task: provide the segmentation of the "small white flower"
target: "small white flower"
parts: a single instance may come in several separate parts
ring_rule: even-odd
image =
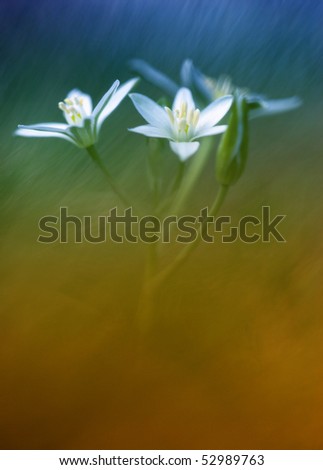
[[[64,139],[74,144],[79,147],[84,148],[94,145],[98,138],[101,127],[106,118],[112,113],[133,87],[139,79],[135,78],[128,81],[120,87],[120,83],[117,79],[101,99],[93,110],[92,101],[90,96],[76,89],[72,90],[64,101],[57,104],[62,111],[68,124],[50,122],[31,125],[27,126],[23,125],[19,125],[14,135],[26,137],[54,137]]]
[[[169,140],[171,149],[184,161],[194,154],[198,149],[200,144],[195,140],[204,137],[223,133],[227,127],[226,125],[215,126],[223,118],[230,108],[233,100],[232,96],[224,96],[214,101],[202,111],[196,108],[192,95],[189,89],[185,88],[180,88],[175,97],[172,109],[167,107],[163,108],[154,101],[143,95],[136,93],[129,95],[138,111],[146,120],[149,124],[130,129],[128,130],[151,137],[164,138]]]

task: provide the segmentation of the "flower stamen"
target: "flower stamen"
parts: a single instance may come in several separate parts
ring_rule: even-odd
[[[73,124],[82,125],[84,120],[87,116],[87,113],[84,107],[84,102],[83,98],[76,95],[72,97],[64,99],[64,102],[59,102],[58,106],[64,113],[66,119],[68,123]]]
[[[182,101],[177,109],[174,110],[174,111],[167,107],[164,108],[169,118],[171,124],[173,128],[175,137],[181,140],[183,139],[186,141],[190,139],[193,134],[196,127],[199,121],[200,113],[199,109],[191,108],[188,107],[188,103],[186,101]]]

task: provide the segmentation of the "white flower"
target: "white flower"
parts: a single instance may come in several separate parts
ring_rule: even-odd
[[[63,112],[67,124],[50,122],[31,125],[27,126],[23,125],[19,125],[14,135],[29,137],[54,137],[64,139],[82,148],[90,147],[97,141],[101,127],[105,119],[112,113],[133,87],[139,79],[134,78],[119,87],[120,83],[117,79],[101,99],[93,110],[92,101],[90,96],[76,89],[72,90],[64,101],[59,103],[59,107]]]
[[[195,140],[202,137],[214,135],[222,133],[227,129],[226,125],[215,126],[224,116],[229,110],[233,100],[232,96],[224,96],[214,101],[202,111],[196,108],[190,90],[186,88],[180,88],[175,97],[172,109],[162,107],[147,97],[136,93],[129,95],[138,111],[146,120],[149,124],[130,129],[128,130],[151,137],[164,138],[169,140],[171,149],[184,161],[194,154],[198,149],[200,144]]]
[[[267,98],[263,95],[250,92],[248,89],[235,86],[230,77],[222,75],[216,80],[203,74],[193,63],[191,59],[186,59],[182,65],[180,73],[180,82],[182,87],[186,87],[192,90],[195,97],[199,97],[204,102],[212,102],[213,100],[225,95],[232,94],[236,91],[245,95],[250,113],[248,117],[252,118],[286,112],[298,108],[303,102],[296,96],[288,98],[272,100]],[[174,96],[179,88],[179,85],[162,72],[156,69],[146,62],[140,59],[134,59],[130,61],[130,67],[148,81],[163,90],[167,95]]]

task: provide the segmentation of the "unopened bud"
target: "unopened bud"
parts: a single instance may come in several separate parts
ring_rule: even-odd
[[[220,184],[228,186],[234,184],[239,178],[243,172],[246,164],[248,149],[248,106],[246,100],[243,95],[236,92],[231,110],[231,114],[226,132],[223,135],[218,148],[216,160],[216,178]]]

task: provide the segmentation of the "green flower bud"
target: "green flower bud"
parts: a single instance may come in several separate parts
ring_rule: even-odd
[[[228,186],[234,184],[239,178],[243,172],[245,167],[248,153],[248,105],[244,95],[236,92],[231,110],[231,114],[226,132],[223,134],[218,148],[216,160],[216,178],[220,184]]]

